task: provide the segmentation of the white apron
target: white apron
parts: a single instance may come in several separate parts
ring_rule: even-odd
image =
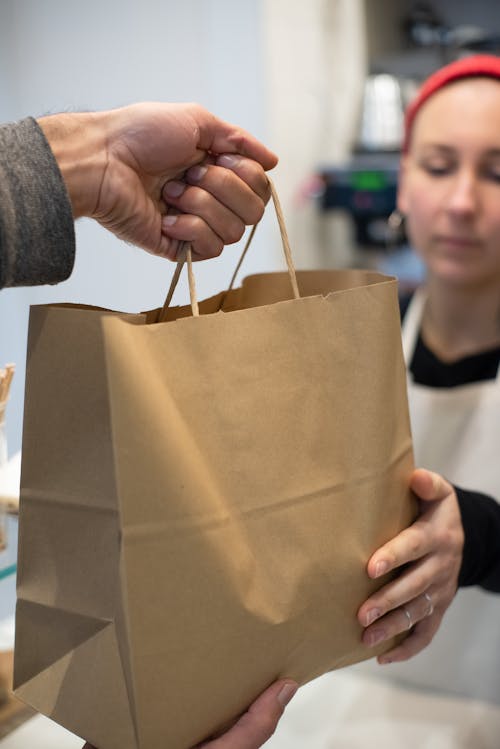
[[[479,490],[500,500],[500,374],[497,379],[446,389],[432,388],[413,383],[410,372],[408,378],[408,394],[416,465],[438,472],[451,482],[465,489]],[[486,592],[478,588],[460,589],[444,617],[442,625],[431,644],[420,654],[406,663],[389,665],[386,675],[416,686],[445,690],[451,693],[489,701],[500,704],[500,595]],[[411,301],[403,323],[403,347],[407,366],[411,362],[420,327],[425,300],[425,293],[419,289]]]

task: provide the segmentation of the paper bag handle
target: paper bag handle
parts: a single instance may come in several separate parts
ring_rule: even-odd
[[[183,267],[186,261],[188,261],[188,278],[190,298],[193,316],[199,316],[199,312],[192,262],[192,251],[190,243],[186,242],[182,242],[179,250],[177,254],[177,265],[173,275],[165,301],[158,317],[158,322],[163,322],[164,320]]]
[[[179,251],[177,265],[163,306],[157,322],[163,322],[184,265],[187,259],[189,289],[192,312],[194,317],[199,316],[199,312],[192,261],[192,251],[190,243],[183,242]],[[296,275],[282,209],[272,180],[268,178],[271,194],[277,217],[284,252],[290,278],[294,299],[300,298]],[[254,225],[238,262],[225,295],[221,301],[221,307],[227,293],[231,290],[256,230],[256,225]]]

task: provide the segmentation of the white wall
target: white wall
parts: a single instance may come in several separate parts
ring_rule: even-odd
[[[345,162],[350,156],[359,123],[360,108],[366,71],[366,50],[363,1],[357,0],[264,0],[263,7],[266,44],[266,66],[269,83],[267,90],[271,97],[268,108],[271,140],[275,142],[281,161],[276,177],[276,184],[283,202],[296,265],[302,268],[342,267],[352,263],[352,225],[348,218],[335,212],[320,213],[314,201],[306,197],[310,189],[311,179],[319,167]]]
[[[87,0],[0,0],[0,121],[63,110],[104,109],[142,100],[197,101],[226,119],[239,124],[276,148],[278,144],[269,143],[266,130],[266,84],[263,66],[261,0]],[[76,301],[133,311],[159,306],[163,300],[174,266],[120,242],[94,222],[82,220],[77,223],[77,260],[71,280],[57,286],[0,291],[0,365],[13,360],[18,365],[7,415],[7,433],[10,454],[20,448],[28,305],[53,301]],[[274,222],[266,221],[256,234],[255,246],[245,262],[244,273],[282,267],[274,239]],[[199,296],[203,297],[223,288],[230,278],[236,254],[230,247],[218,261],[196,265]],[[184,289],[173,300],[184,304],[188,296]]]

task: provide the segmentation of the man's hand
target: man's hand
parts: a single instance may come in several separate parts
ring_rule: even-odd
[[[463,551],[464,537],[459,507],[454,489],[446,480],[437,474],[418,468],[412,475],[411,488],[420,500],[420,515],[414,523],[374,553],[368,563],[368,573],[371,578],[377,578],[392,570],[406,566],[399,576],[365,601],[358,611],[358,621],[366,628],[363,634],[363,643],[373,646],[398,634],[411,629],[409,636],[397,647],[378,657],[379,664],[406,660],[415,655],[429,644],[439,627],[444,614],[456,592]]]
[[[153,253],[174,259],[183,240],[192,243],[194,258],[202,259],[218,255],[225,245],[239,241],[246,225],[255,224],[261,218],[270,193],[265,171],[277,165],[277,157],[250,134],[217,118],[197,104],[142,103],[106,112],[61,114],[45,117],[38,120],[55,156],[68,189],[75,217],[90,216],[121,238]]]

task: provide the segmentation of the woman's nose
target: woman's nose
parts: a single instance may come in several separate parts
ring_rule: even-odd
[[[476,212],[478,205],[478,187],[476,179],[474,175],[468,172],[458,172],[450,187],[447,204],[448,210],[458,215],[468,216]]]

